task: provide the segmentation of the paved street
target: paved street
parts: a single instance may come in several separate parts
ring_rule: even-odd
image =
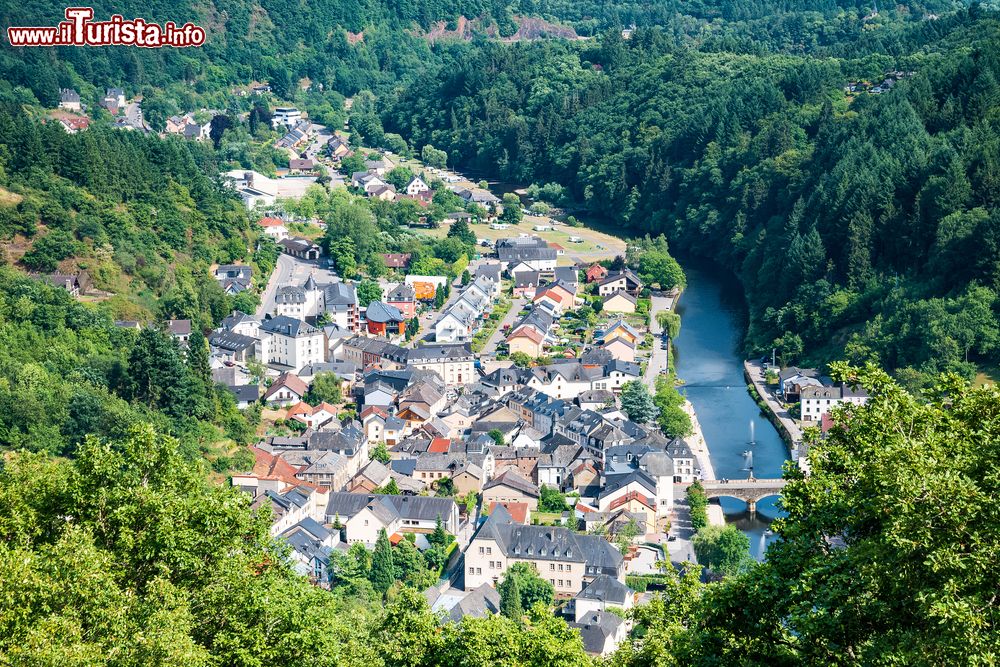
[[[648,362],[644,378],[651,391],[655,391],[655,382],[660,372],[667,368],[667,350],[662,347],[661,337],[662,329],[656,319],[656,313],[663,311],[669,311],[673,305],[673,298],[662,296],[651,296],[651,320],[650,329],[655,338],[651,355]]]
[[[757,388],[758,393],[764,397],[768,407],[778,418],[794,442],[798,443],[802,441],[802,431],[798,424],[778,401],[771,390],[765,385],[764,369],[758,361],[745,361],[745,368],[752,382]]]
[[[431,308],[419,317],[420,325],[420,333],[416,341],[421,341],[427,343],[434,342],[434,333],[433,326],[448,307],[459,298],[463,289],[460,276],[451,284],[451,292],[449,297],[440,309]],[[472,260],[468,266],[469,273],[474,276],[480,260]]]
[[[676,536],[676,540],[665,542],[671,560],[675,565],[685,562],[697,562],[693,547],[690,541],[694,534],[690,519],[690,513],[686,498],[687,484],[674,484],[674,507],[670,534]]]

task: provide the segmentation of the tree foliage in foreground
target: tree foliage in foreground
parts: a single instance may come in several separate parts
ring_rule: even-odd
[[[545,610],[531,610],[522,629],[505,618],[469,619],[443,630],[421,594],[398,583],[389,592],[390,605],[382,607],[368,578],[375,579],[377,590],[396,579],[414,580],[423,588],[434,582],[424,577],[420,554],[405,540],[389,554],[371,554],[358,543],[336,561],[337,587],[325,592],[294,573],[285,559],[285,551],[268,535],[269,517],[251,513],[247,496],[232,488],[208,483],[199,467],[183,457],[174,438],[158,435],[150,426],[136,426],[123,438],[108,442],[89,436],[71,460],[30,452],[7,453],[0,469],[0,655],[4,664],[112,665],[119,667],[159,665],[324,666],[435,666],[485,664],[509,654],[506,664],[582,665],[588,662],[578,634]],[[552,602],[527,585],[524,595]],[[363,585],[347,586],[353,576]]]
[[[615,656],[615,665],[691,664],[844,665],[985,665],[997,662],[1000,613],[996,584],[1000,571],[1000,528],[995,501],[1000,491],[1000,388],[971,388],[956,377],[944,377],[924,401],[913,397],[874,367],[859,370],[837,365],[836,376],[865,385],[872,397],[867,408],[845,408],[836,414],[837,423],[825,441],[813,441],[809,454],[810,476],[789,465],[782,503],[789,516],[773,524],[781,538],[769,547],[765,563],[703,588],[688,576],[671,580],[663,597],[634,611],[638,637]]]

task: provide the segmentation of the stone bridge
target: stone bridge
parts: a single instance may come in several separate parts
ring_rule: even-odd
[[[755,512],[757,502],[767,497],[779,495],[787,482],[783,479],[768,479],[750,478],[752,479],[706,480],[701,482],[708,498],[732,497],[742,500],[747,503],[749,512]]]

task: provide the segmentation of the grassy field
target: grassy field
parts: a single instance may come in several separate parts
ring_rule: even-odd
[[[610,258],[625,253],[625,241],[609,233],[589,227],[572,227],[565,225],[554,225],[553,231],[543,232],[536,232],[532,229],[535,224],[553,225],[553,219],[541,216],[526,215],[518,225],[502,230],[490,229],[487,224],[471,225],[472,231],[480,238],[493,242],[500,238],[515,236],[520,233],[532,234],[564,247],[565,253],[557,259],[560,266],[568,266],[575,262],[575,258],[585,262],[589,262]],[[428,169],[417,160],[403,159],[397,155],[392,155],[389,159],[399,166],[405,166],[418,175]],[[447,234],[448,222],[433,230],[420,229],[419,232],[435,238],[442,238]],[[464,179],[448,186],[477,187],[479,183]],[[569,242],[570,236],[580,237],[581,242]],[[438,177],[427,171],[427,178]],[[462,177],[458,172],[452,172],[457,176]]]
[[[525,216],[521,223],[503,230],[491,229],[488,224],[471,224],[470,228],[477,238],[487,240],[492,243],[501,238],[509,238],[523,233],[537,236],[549,242],[557,243],[564,248],[564,254],[558,257],[558,265],[563,266],[573,265],[577,259],[583,262],[590,262],[612,258],[625,252],[625,241],[600,231],[583,227],[555,226],[552,231],[537,232],[532,229],[535,224],[551,224],[551,219],[534,216]],[[444,238],[447,234],[450,225],[446,222],[436,229],[419,229],[418,232],[436,238]],[[580,237],[583,242],[575,243],[569,241],[570,236]]]

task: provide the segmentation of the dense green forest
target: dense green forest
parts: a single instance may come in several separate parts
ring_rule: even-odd
[[[862,56],[861,45],[844,43],[830,50],[837,57],[683,49],[662,30],[639,31],[628,41],[610,33],[594,43],[490,44],[447,52],[435,77],[406,87],[384,104],[384,129],[447,151],[453,164],[518,183],[555,184],[558,202],[645,232],[668,234],[674,251],[713,258],[742,277],[752,314],[747,349],[760,353],[776,346],[783,362],[821,362],[845,356],[856,362],[877,361],[914,387],[928,383],[940,369],[972,376],[977,363],[993,363],[998,357],[996,290],[1000,289],[997,204],[1000,145],[997,123],[1000,23],[977,7],[942,20],[897,26],[883,45]],[[843,92],[848,83],[866,79],[876,84],[894,76],[892,89],[880,94]]]
[[[265,244],[255,253],[249,218],[241,202],[209,176],[217,167],[210,148],[99,127],[69,136],[57,123],[40,123],[15,106],[4,106],[0,111],[0,245],[4,265],[0,273],[0,450],[25,449],[62,455],[73,454],[89,433],[119,436],[143,421],[179,438],[184,453],[193,460],[209,453],[217,470],[229,469],[231,446],[249,443],[257,424],[254,413],[240,414],[231,393],[215,386],[210,375],[207,343],[201,333],[237,307],[253,311],[257,297],[249,292],[232,297],[225,294],[208,269],[213,262],[254,261],[259,272],[268,274],[277,256],[273,244]],[[137,320],[149,325],[168,318],[192,319],[195,328],[188,352],[182,351],[170,336],[156,329],[135,330],[115,326],[115,320]],[[80,299],[23,273],[86,272],[92,279],[93,294]]]

